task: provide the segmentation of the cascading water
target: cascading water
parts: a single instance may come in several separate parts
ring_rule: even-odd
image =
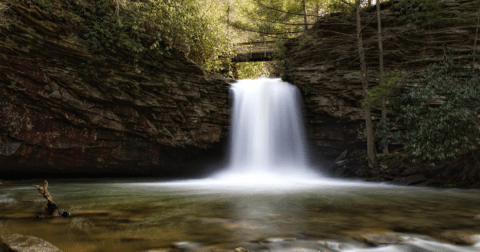
[[[253,182],[258,179],[262,181],[269,180],[318,178],[319,176],[310,169],[308,163],[302,111],[301,95],[296,87],[278,79],[261,78],[256,80],[241,80],[232,85],[230,92],[233,100],[233,110],[231,126],[231,139],[230,162],[228,167],[215,177],[221,179],[247,180]]]
[[[169,216],[176,216],[173,221],[183,224],[178,227],[188,228],[181,232],[182,238],[193,230],[197,240],[199,232],[219,228],[211,233],[217,243],[219,234],[238,245],[238,241],[267,240],[261,248],[253,245],[256,249],[289,252],[300,251],[401,252],[413,251],[424,252],[469,252],[480,251],[480,243],[469,246],[452,245],[424,235],[406,234],[394,234],[402,242],[374,247],[348,238],[341,242],[333,240],[316,241],[276,238],[277,235],[288,237],[294,236],[303,237],[305,233],[311,233],[313,237],[321,237],[330,233],[340,236],[353,228],[360,234],[372,230],[393,227],[406,230],[431,228],[443,231],[444,227],[457,227],[456,220],[460,219],[471,227],[476,224],[472,220],[465,222],[465,216],[478,214],[467,210],[471,206],[480,206],[473,194],[460,191],[440,191],[424,188],[405,188],[379,184],[325,179],[309,168],[305,138],[300,94],[294,86],[276,79],[261,78],[257,80],[241,80],[232,85],[231,92],[233,104],[230,156],[229,164],[219,173],[208,178],[154,183],[128,183],[128,193],[118,193],[122,200],[132,191],[130,187],[139,187],[143,197],[135,196],[135,204],[146,195],[153,195],[160,198],[161,204],[147,198],[148,203],[162,206],[161,217],[151,218],[165,223],[163,210],[173,209]],[[378,236],[381,240],[386,233],[390,239],[390,233],[381,231]],[[176,193],[189,197],[174,198]],[[269,235],[275,235],[272,239],[264,239]],[[167,207],[170,201],[176,207]],[[144,187],[156,187],[150,191]],[[443,225],[440,219],[448,219]],[[163,202],[161,197],[168,197]]]

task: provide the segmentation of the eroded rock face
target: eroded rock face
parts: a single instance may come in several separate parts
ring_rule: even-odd
[[[286,75],[286,79],[296,85],[303,91],[307,114],[307,123],[309,130],[309,135],[326,155],[333,159],[347,149],[361,148],[366,150],[366,139],[362,104],[363,94],[360,78],[360,67],[358,56],[353,15],[349,17],[334,14],[318,21],[305,35],[286,43],[289,70]],[[425,27],[412,21],[401,21],[397,12],[394,8],[392,2],[382,3],[382,12],[384,56],[386,72],[396,69],[404,72],[405,78],[397,88],[402,89],[416,84],[420,74],[429,64],[444,61],[447,56],[457,60],[466,58],[473,50],[476,28],[474,1],[446,1],[444,9],[451,18],[462,14],[464,23],[448,25],[437,29]],[[363,35],[366,54],[368,86],[372,87],[378,84],[379,80],[376,10],[374,6],[361,14],[365,24]],[[379,120],[380,110],[373,110],[373,120]]]
[[[161,58],[139,57],[135,68],[133,55],[122,54],[92,54],[88,49],[85,42],[76,35],[66,32],[60,24],[52,21],[38,7],[20,2],[11,6],[20,20],[0,37],[0,177],[32,175],[36,173],[67,174],[80,173],[131,175],[163,175],[188,173],[186,166],[200,156],[208,155],[214,147],[218,147],[226,133],[229,122],[228,91],[229,85],[225,80],[206,76],[201,68],[185,58],[182,53],[175,50]]]

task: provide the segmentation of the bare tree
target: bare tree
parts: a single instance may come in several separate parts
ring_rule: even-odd
[[[477,23],[475,35],[474,44],[473,53],[473,57],[472,72],[475,73],[475,63],[476,59],[477,49],[478,32],[480,24],[480,8],[477,14]]]
[[[362,0],[356,0],[354,5],[353,5],[345,0],[339,0],[348,5],[354,9],[356,16],[356,38],[360,64],[360,76],[365,100],[368,98],[368,79],[367,72],[365,55],[365,51],[363,43],[362,31],[361,6]],[[367,144],[367,153],[369,166],[373,166],[375,159],[375,145],[374,138],[373,125],[370,105],[366,104],[365,107],[365,121]]]
[[[378,34],[379,59],[379,67],[380,79],[380,83],[383,83],[384,79],[384,60],[383,47],[382,30],[381,15],[381,11],[380,0],[376,0],[377,20],[378,26],[377,30]],[[386,122],[387,117],[386,104],[386,99],[385,95],[384,95],[381,100],[381,104],[382,118],[383,122]],[[384,148],[383,147],[383,152],[384,154],[388,154],[388,142]]]
[[[302,0],[303,9],[304,17],[305,31],[308,30],[307,14],[306,5],[305,0]]]

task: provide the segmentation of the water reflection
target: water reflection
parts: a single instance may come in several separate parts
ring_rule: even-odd
[[[319,241],[328,241],[329,246],[342,243],[343,250],[350,247],[351,251],[478,251],[479,247],[432,244],[433,240],[420,239],[420,234],[435,237],[446,230],[470,231],[478,233],[480,206],[479,191],[447,190],[395,187],[380,185],[363,186],[353,181],[350,186],[329,184],[321,186],[292,183],[284,188],[266,187],[261,190],[196,183],[179,182],[175,183],[149,183],[137,181],[75,181],[50,181],[49,189],[58,204],[72,212],[72,218],[62,219],[34,219],[37,212],[46,202],[30,185],[35,182],[25,182],[0,188],[0,235],[18,233],[40,237],[56,245],[64,251],[140,251],[156,248],[170,248],[175,242],[186,241],[198,243],[203,248],[213,246],[217,249],[230,249],[234,247],[256,244],[252,249],[264,249],[289,251],[319,246]],[[402,233],[415,234],[410,242],[374,249],[361,247],[353,239],[341,241],[349,237],[348,232],[363,229],[384,229]],[[296,241],[272,242],[277,237],[290,237]],[[445,250],[435,250],[437,245]]]

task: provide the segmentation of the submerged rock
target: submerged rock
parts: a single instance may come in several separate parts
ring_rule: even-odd
[[[11,252],[62,252],[62,251],[50,243],[41,239],[37,237],[31,236],[26,236],[19,234],[13,234],[11,235],[5,235],[0,237],[0,251]]]
[[[347,235],[360,241],[376,246],[380,245],[393,244],[397,244],[405,240],[398,234],[394,232],[389,230],[378,229],[357,230],[351,231],[346,232]]]
[[[237,247],[239,248],[235,248],[234,251],[235,252],[253,252],[250,250],[246,249],[242,247]]]
[[[480,242],[480,234],[471,231],[453,230],[448,230],[438,234],[439,239],[440,238],[446,240],[453,243],[459,244],[463,244],[472,245]]]
[[[201,248],[201,244],[196,242],[184,241],[180,241],[175,243],[174,242],[173,246],[177,251],[182,252],[197,250],[200,248]]]

